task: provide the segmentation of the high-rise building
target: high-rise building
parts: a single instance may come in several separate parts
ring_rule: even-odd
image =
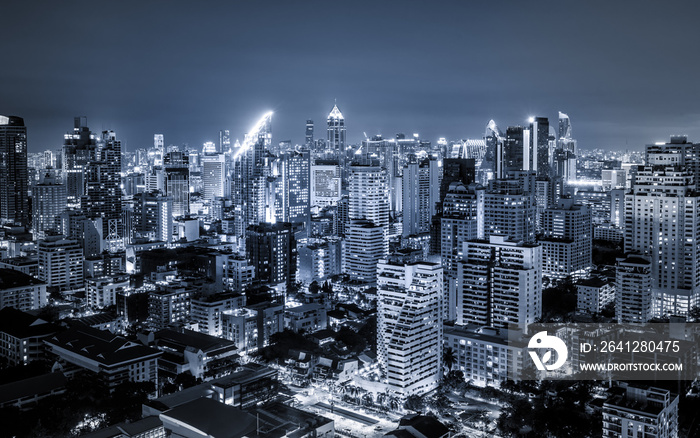
[[[673,438],[679,436],[678,411],[679,396],[666,389],[644,386],[628,385],[623,393],[616,392],[603,403],[603,432],[601,436],[615,438],[653,437],[656,438]]]
[[[572,137],[572,132],[570,119],[568,115],[561,112],[558,113],[558,137],[553,159],[554,173],[561,177],[566,181],[576,180],[577,153],[576,142]]]
[[[542,291],[541,248],[537,245],[508,240],[502,235],[492,235],[488,241],[476,240],[465,242],[463,246],[463,258],[458,262],[457,277],[457,301],[456,318],[457,324],[463,325],[472,323],[484,326],[507,328],[509,324],[513,324],[524,330],[542,314]]]
[[[380,166],[354,164],[350,166],[349,189],[349,210],[348,215],[350,220],[367,220],[378,226],[385,227],[389,225],[389,202],[386,170]]]
[[[212,154],[210,155],[205,155],[201,157],[202,169],[202,180],[204,188],[203,196],[205,200],[213,201],[217,198],[225,197],[227,193],[226,184],[226,175],[225,154]]]
[[[652,319],[652,265],[646,258],[633,254],[623,259],[619,259],[616,266],[615,313],[618,323],[644,323]]]
[[[542,236],[538,239],[542,249],[542,275],[554,279],[562,280],[568,277],[577,276],[583,277],[592,264],[592,233],[591,216],[588,207],[574,203],[574,199],[561,199],[557,205],[544,211],[542,217]]]
[[[327,121],[327,141],[326,145],[327,151],[332,153],[339,158],[342,157],[345,152],[346,144],[346,130],[344,117],[336,105],[335,104],[328,116]]]
[[[506,235],[510,240],[529,242],[534,242],[536,225],[536,203],[534,193],[534,173],[521,172],[518,179],[514,178],[501,180],[492,180],[484,195],[483,210],[483,236],[481,229],[479,238],[487,239],[492,235]]]
[[[37,245],[38,259],[38,278],[49,286],[57,288],[62,291],[69,291],[83,288],[84,271],[83,273],[84,259],[83,250],[77,240],[66,239],[61,236],[49,236],[44,240],[40,240]]]
[[[102,218],[103,222],[103,228],[106,232],[105,239],[114,243],[118,241],[123,236],[122,211],[121,172],[121,144],[113,131],[103,131],[94,151],[95,152],[86,165],[85,180],[85,195],[81,200],[81,207],[86,214],[93,217]]]
[[[305,147],[310,150],[314,150],[314,127],[313,120],[307,120],[306,122],[305,139]]]
[[[349,275],[350,279],[358,282],[371,284],[377,281],[377,263],[388,254],[388,242],[386,238],[386,227],[376,225],[372,222],[364,220],[353,220],[346,226],[345,234],[346,239],[344,257],[344,272]]]
[[[296,281],[297,259],[297,249],[293,226],[291,223],[278,222],[274,224],[266,223],[250,226],[247,231],[246,242],[246,252],[249,263],[255,267],[255,280],[267,284],[278,284],[283,283],[290,287]]]
[[[219,136],[218,153],[222,153],[224,154],[228,153],[231,148],[230,131],[228,130],[219,130]]]
[[[648,145],[646,166],[639,166],[632,184],[632,191],[625,196],[625,231],[624,246],[625,252],[635,252],[649,257],[651,265],[653,316],[662,317],[673,315],[685,316],[691,308],[700,305],[700,217],[700,193],[696,191],[692,172],[682,161],[683,154],[679,153],[669,144],[667,149],[656,145]]]
[[[189,157],[186,153],[180,152],[169,152],[164,158],[164,169],[165,179],[164,183],[166,195],[172,197],[173,209],[173,217],[186,216],[189,212]]]
[[[535,117],[530,120],[529,132],[530,130],[530,142],[533,151],[536,155],[532,159],[532,163],[536,167],[522,170],[531,170],[536,171],[538,175],[547,177],[551,176],[550,156],[551,156],[549,144],[549,122],[547,118],[543,117]]]
[[[377,292],[378,296],[377,313],[377,352],[380,365],[386,376],[386,382],[389,388],[405,395],[416,394],[421,395],[436,388],[442,375],[442,306],[443,276],[442,267],[437,263],[421,262],[410,264],[387,263],[383,261],[378,265]]]
[[[47,170],[42,176],[41,182],[33,187],[32,206],[33,213],[32,215],[34,238],[36,240],[44,239],[46,235],[46,231],[51,230],[57,231],[61,225],[57,222],[57,218],[66,209],[67,199],[65,185],[60,183],[52,170]]]
[[[405,237],[429,232],[433,217],[436,213],[436,205],[439,201],[438,162],[434,159],[425,159],[419,163],[413,160],[404,167],[402,180],[403,202],[403,236]]]
[[[287,221],[294,223],[304,223],[306,229],[308,229],[310,218],[310,150],[304,150],[299,152],[295,151],[291,151],[285,152],[282,156],[285,163],[286,170],[285,174],[287,181],[285,185],[287,189],[288,209],[288,217]]]
[[[320,163],[318,162],[311,166],[310,185],[311,207],[324,207],[337,205],[342,195],[341,188],[341,169],[337,162],[333,163]]]
[[[142,237],[146,237],[153,241],[161,241],[170,243],[173,239],[173,204],[172,197],[168,196],[164,196],[158,192],[151,192],[147,193],[141,193],[134,196],[134,202],[132,218],[130,230],[136,233]]]
[[[22,118],[13,116],[0,116],[0,222],[15,224],[30,228],[29,216],[28,191],[27,145],[27,131]]]
[[[96,136],[91,132],[87,126],[87,121],[85,117],[74,117],[74,130],[64,135],[63,156],[63,173],[62,171],[63,182],[66,186],[67,198],[67,206],[75,208],[80,208],[81,204],[81,199],[85,194],[85,187],[86,181],[85,176],[88,162],[94,159],[97,141]]]

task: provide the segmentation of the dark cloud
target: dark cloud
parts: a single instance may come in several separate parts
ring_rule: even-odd
[[[198,145],[216,138],[218,130],[228,128],[239,139],[262,112],[274,109],[273,132],[275,138],[302,142],[305,119],[315,119],[321,136],[324,119],[335,98],[346,116],[350,141],[359,141],[366,131],[368,135],[419,132],[427,139],[480,137],[488,120],[494,118],[500,126],[523,123],[533,113],[554,118],[559,110],[569,113],[580,147],[640,148],[646,143],[664,139],[670,134],[683,132],[700,142],[696,46],[700,31],[694,20],[700,9],[694,2],[589,1],[477,2],[362,1],[344,2],[235,1],[207,2],[162,1],[72,2],[14,2],[4,5],[0,39],[3,61],[0,71],[0,112],[24,117],[29,127],[30,149],[58,148],[75,115],[86,115],[92,129],[113,128],[130,148],[150,145],[155,132],[165,133],[167,143]]]

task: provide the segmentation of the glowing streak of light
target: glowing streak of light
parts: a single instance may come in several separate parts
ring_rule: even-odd
[[[234,159],[238,158],[242,153],[246,151],[255,144],[258,139],[260,132],[265,126],[270,119],[273,113],[272,111],[269,111],[257,122],[251,130],[249,134],[246,135],[243,143],[234,156]]]

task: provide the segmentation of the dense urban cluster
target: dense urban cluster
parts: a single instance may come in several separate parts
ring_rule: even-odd
[[[115,131],[92,132],[85,117],[77,117],[56,147],[30,155],[31,121],[0,115],[0,411],[4,434],[11,436],[176,437],[447,437],[468,436],[645,437],[668,438],[700,433],[696,416],[700,405],[692,374],[675,381],[626,381],[613,378],[553,381],[534,378],[527,348],[532,324],[688,322],[681,339],[692,347],[687,359],[697,365],[698,332],[691,323],[700,320],[700,146],[677,134],[667,142],[646,145],[642,153],[579,149],[568,115],[559,112],[555,123],[542,116],[502,131],[493,120],[471,139],[429,141],[414,133],[367,137],[359,145],[346,142],[345,118],[336,104],[320,126],[308,119],[303,142],[273,140],[272,113],[267,113],[238,141],[226,130],[202,146],[168,145],[163,134],[155,134],[153,144],[125,151]]]

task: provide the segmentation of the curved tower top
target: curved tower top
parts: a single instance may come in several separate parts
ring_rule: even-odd
[[[337,104],[335,104],[328,116],[328,120],[334,119],[339,120],[344,120],[344,117],[340,111],[337,106]]]

